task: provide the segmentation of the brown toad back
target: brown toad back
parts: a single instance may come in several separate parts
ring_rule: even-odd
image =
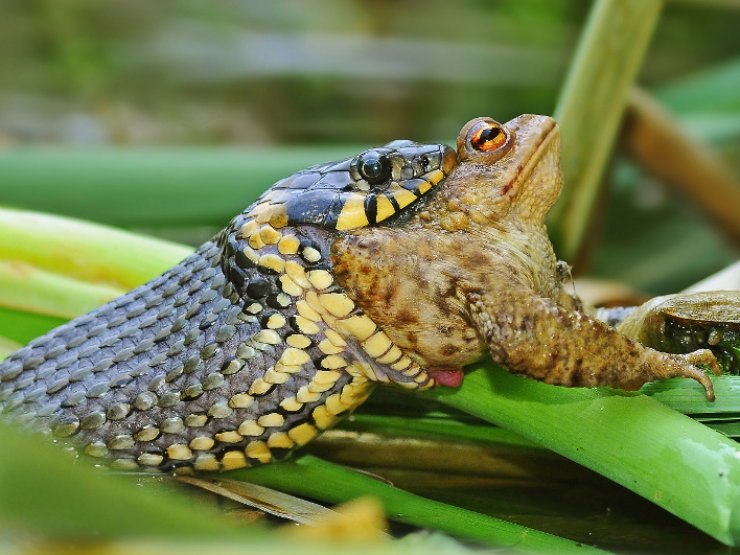
[[[647,381],[674,376],[694,377],[713,397],[711,380],[693,364],[704,363],[717,370],[716,361],[707,350],[684,355],[670,355],[645,348],[579,311],[577,301],[564,291],[543,219],[560,193],[559,131],[553,118],[523,114],[502,126],[486,117],[469,121],[458,137],[459,164],[419,213],[399,225],[360,228],[336,241],[332,250],[335,274],[342,287],[402,350],[426,368],[459,368],[480,359],[488,349],[494,360],[513,370],[550,383],[591,386],[605,385],[635,390]]]

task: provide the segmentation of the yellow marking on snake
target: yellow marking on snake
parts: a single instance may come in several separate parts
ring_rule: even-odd
[[[300,240],[296,236],[292,235],[284,235],[280,240],[277,245],[279,253],[285,255],[293,255],[297,253],[300,246]]]
[[[252,219],[250,219],[242,225],[239,231],[239,238],[244,239],[248,239],[251,234],[256,230],[258,225],[257,222]]]
[[[261,378],[256,378],[250,387],[248,393],[251,395],[262,395],[268,392],[274,385],[265,381]]]
[[[250,458],[256,459],[262,463],[266,463],[270,461],[272,457],[267,444],[263,441],[252,441],[247,445],[246,450],[246,455]]]
[[[271,345],[276,345],[281,344],[282,340],[279,334],[275,330],[269,329],[263,329],[254,335],[254,340],[263,343]]]
[[[336,382],[341,376],[341,372],[337,370],[324,370],[322,371],[317,371],[314,375],[312,379],[313,382],[321,384],[332,384]]]
[[[310,271],[306,274],[309,282],[315,288],[321,290],[325,289],[332,285],[334,280],[330,273],[324,270],[314,270]]]
[[[232,408],[247,408],[253,404],[254,398],[246,393],[238,393],[231,397],[228,404]]]
[[[325,405],[329,412],[335,415],[339,415],[349,409],[350,407],[341,402],[341,394],[333,394],[326,398]]]
[[[321,305],[331,314],[339,318],[346,316],[355,308],[354,302],[344,293],[326,293],[318,296],[318,299]]]
[[[200,450],[205,451],[211,449],[215,444],[214,439],[208,436],[197,436],[190,441],[189,446],[192,450]]]
[[[263,267],[267,268],[276,272],[281,273],[284,271],[285,261],[283,258],[275,254],[266,254],[259,257],[258,264]]]
[[[221,460],[222,465],[224,470],[230,470],[247,467],[248,465],[244,453],[238,450],[232,450],[226,452],[223,456]]]
[[[299,388],[296,394],[296,398],[299,402],[304,403],[309,403],[318,401],[321,397],[320,392],[314,392],[310,391],[308,385],[304,385]]]
[[[378,195],[376,198],[376,206],[377,212],[376,221],[380,222],[386,219],[395,214],[395,209],[391,201],[384,195]]]
[[[225,431],[214,434],[214,438],[218,441],[224,443],[236,443],[242,440],[243,436],[235,431]]]
[[[337,417],[329,412],[324,405],[319,405],[314,409],[312,413],[312,417],[319,429],[326,429],[330,427],[337,421]]]
[[[318,325],[310,320],[300,315],[295,317],[296,324],[301,332],[305,334],[312,335],[318,334],[321,331]]]
[[[270,245],[277,244],[282,237],[282,233],[281,233],[270,226],[265,226],[260,229],[259,233],[262,240],[265,244]]]
[[[343,337],[333,329],[327,328],[324,332],[325,337],[334,345],[338,347],[346,347],[347,344]]]
[[[277,432],[268,437],[267,443],[268,447],[273,448],[280,448],[289,449],[295,446],[295,443],[289,436],[286,432]]]
[[[311,344],[311,340],[307,337],[301,334],[292,334],[287,336],[285,340],[288,345],[295,348],[304,349],[308,348]]]
[[[257,264],[259,260],[259,256],[253,248],[246,246],[242,249],[243,254],[253,263]]]
[[[268,370],[263,376],[263,380],[271,384],[282,384],[288,381],[290,377],[289,373],[280,372],[273,368]]]
[[[283,327],[286,323],[286,318],[282,314],[276,313],[271,315],[268,319],[266,323],[267,328],[272,329],[278,329]]]
[[[269,413],[261,416],[257,419],[257,424],[263,427],[277,427],[282,426],[285,422],[284,416],[278,413]]]
[[[286,365],[301,365],[305,364],[310,361],[310,356],[305,350],[299,349],[292,347],[287,347],[283,352],[279,360],[281,362]]]
[[[298,402],[294,396],[282,400],[279,405],[285,410],[289,412],[295,412],[299,410],[303,407],[303,403]]]
[[[193,454],[190,448],[186,444],[178,443],[169,446],[166,450],[169,458],[175,460],[188,460],[192,458]]]
[[[320,342],[318,346],[321,351],[325,354],[329,355],[338,354],[344,351],[344,347],[339,347],[335,345],[327,339],[325,339]]]
[[[146,442],[151,441],[155,439],[159,436],[160,432],[159,428],[155,427],[146,427],[141,430],[135,434],[134,438],[138,441],[142,442]]]
[[[382,331],[378,331],[374,335],[362,342],[362,346],[367,354],[374,358],[381,356],[389,350],[392,344],[387,335]]]
[[[418,197],[412,192],[408,190],[404,189],[400,189],[393,192],[393,195],[400,208],[402,209],[414,202]]]
[[[290,296],[297,297],[303,294],[303,289],[294,281],[286,274],[282,274],[279,278],[281,285],[282,290]]]
[[[336,230],[344,230],[355,229],[369,225],[367,214],[364,207],[365,195],[355,194],[351,194],[344,204],[337,220]]]
[[[238,433],[244,436],[259,436],[264,432],[264,428],[262,426],[258,425],[256,421],[252,419],[250,419],[242,422],[238,428]]]
[[[310,288],[311,284],[302,265],[294,260],[285,261],[285,271],[290,278],[301,288]]]
[[[408,367],[411,363],[412,362],[410,358],[406,356],[403,356],[398,362],[392,365],[391,366],[392,369],[398,371],[402,371]]]
[[[198,470],[205,471],[217,471],[221,469],[221,465],[217,460],[214,454],[202,454],[198,456],[194,462],[194,468]]]
[[[319,322],[322,320],[321,315],[304,299],[300,299],[302,300],[297,301],[296,306],[298,312],[302,317],[315,322]],[[311,292],[314,296],[315,296],[315,292]]]
[[[383,357],[376,358],[378,363],[388,365],[397,362],[402,355],[402,351],[394,344]]]
[[[331,370],[342,368],[348,365],[347,361],[343,357],[336,355],[328,355],[321,360],[321,366],[326,369]]]
[[[287,365],[281,362],[277,362],[274,368],[277,372],[292,374],[294,374],[302,371],[303,367],[302,365]]]
[[[305,445],[318,434],[318,430],[314,426],[309,423],[303,423],[291,429],[287,432],[289,437],[299,446]]]
[[[140,464],[146,466],[159,466],[163,462],[164,458],[163,456],[158,454],[152,453],[143,453],[136,459]]]
[[[263,248],[265,244],[260,235],[260,234],[256,232],[249,236],[248,243],[250,247],[256,250]]]
[[[370,337],[377,329],[377,325],[368,317],[364,315],[356,315],[338,322],[338,326],[359,341],[363,341]]]

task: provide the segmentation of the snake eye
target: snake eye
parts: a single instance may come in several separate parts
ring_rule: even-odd
[[[381,155],[373,151],[369,151],[360,156],[357,167],[360,174],[369,184],[376,185],[387,181],[391,176],[391,163],[387,156]]]

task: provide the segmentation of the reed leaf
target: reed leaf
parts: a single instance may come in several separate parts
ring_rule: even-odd
[[[552,230],[561,256],[570,260],[575,258],[581,247],[609,156],[615,142],[629,92],[646,52],[663,4],[662,0],[597,0],[591,11],[558,101],[554,116],[561,126],[562,134],[561,161],[566,186],[551,215],[551,219],[555,224]]]
[[[740,539],[740,445],[726,437],[646,396],[598,389],[563,388],[521,378],[491,364],[481,365],[467,376],[462,387],[454,392],[436,390],[422,394],[510,430],[587,467],[621,484],[728,545],[735,545]]]

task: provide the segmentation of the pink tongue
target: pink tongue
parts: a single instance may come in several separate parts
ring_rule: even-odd
[[[428,373],[435,381],[437,385],[449,387],[459,387],[462,383],[464,376],[462,369],[442,369],[438,368],[436,369],[428,369]]]

